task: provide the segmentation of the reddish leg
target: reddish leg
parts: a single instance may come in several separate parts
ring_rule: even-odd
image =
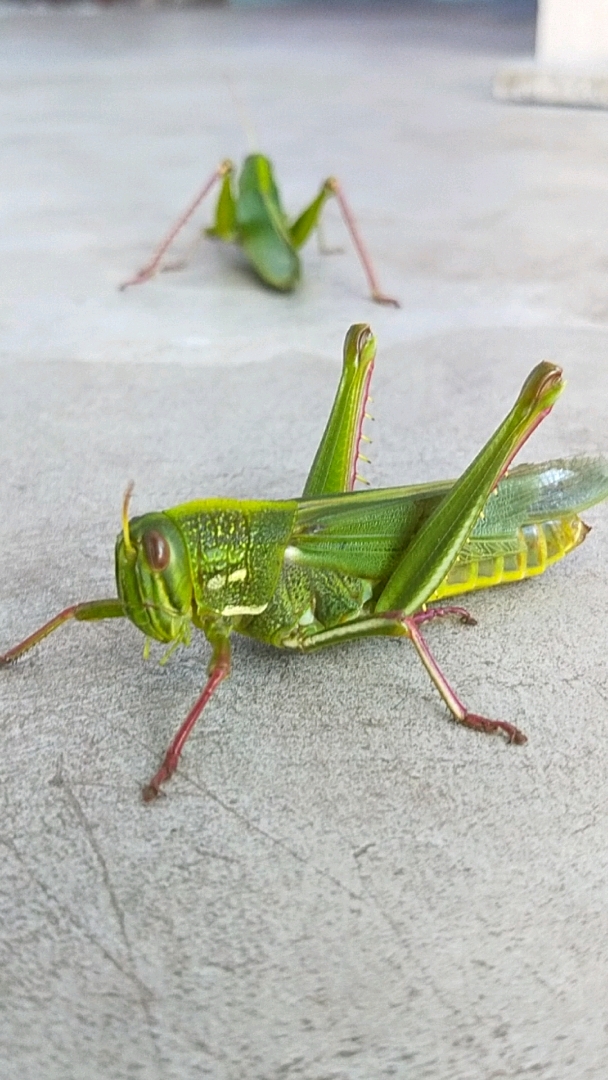
[[[455,615],[468,621],[470,617],[466,610],[458,607],[442,607],[408,617],[399,611],[376,613],[357,622],[347,624],[317,633],[304,641],[301,647],[307,652],[322,647],[372,636],[384,636],[407,637],[411,640],[431,679],[448,708],[456,720],[464,725],[486,733],[504,732],[509,742],[523,745],[528,738],[513,725],[502,721],[497,721],[469,712],[445,678],[418,627],[419,623],[445,615]]]
[[[470,625],[477,625],[477,621],[465,608],[458,606],[443,606],[441,607],[432,607],[417,613],[411,617],[417,626],[422,625],[435,619],[452,616],[458,618],[463,624]]]
[[[400,616],[399,620],[409,636],[429,675],[454,718],[466,726],[490,734],[502,731],[510,743],[523,744],[528,738],[515,726],[506,722],[489,719],[470,712],[456,694],[441,671],[417,625],[417,617]],[[388,616],[391,620],[395,620],[395,613]]]
[[[176,734],[165,755],[162,765],[150,782],[141,790],[144,802],[152,802],[158,795],[162,786],[174,773],[184,746],[205,706],[221,682],[230,674],[231,664],[231,654],[229,638],[219,637],[213,642],[213,653],[208,672],[208,680],[203,691]]]
[[[124,617],[124,611],[122,603],[117,599],[109,599],[82,603],[73,605],[65,609],[21,642],[0,656],[0,667],[5,666],[16,660],[29,650],[62,625],[72,619],[79,621],[94,621],[107,618],[118,617]]]
[[[149,262],[132,277],[118,287],[122,292],[129,286],[145,282],[151,278],[157,271],[165,253],[179,232],[189,220],[214,185],[228,173],[233,167],[231,162],[226,160],[217,168],[199,193],[171,228],[153,255]]]
[[[384,294],[380,288],[371,259],[364,244],[354,217],[347,203],[338,180],[332,177],[327,182],[327,187],[335,195],[346,226],[349,232],[367,278],[372,297],[378,303],[400,307],[399,301]]]

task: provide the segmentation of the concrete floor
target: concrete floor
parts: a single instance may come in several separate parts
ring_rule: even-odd
[[[349,322],[369,320],[378,334],[372,482],[382,486],[452,475],[464,467],[510,405],[528,369],[546,355],[564,364],[569,389],[526,453],[532,459],[608,449],[608,114],[507,106],[490,100],[489,84],[499,62],[532,51],[532,19],[489,6],[354,10],[0,10],[4,46],[0,180],[4,218],[1,268],[0,648],[6,648],[69,602],[113,593],[113,547],[125,483],[135,478],[134,513],[210,494],[283,497],[300,491],[339,375],[341,341]],[[478,736],[451,723],[408,644],[373,641],[303,659],[238,640],[233,677],[210,706],[164,799],[144,807],[139,792],[202,685],[207,649],[201,639],[162,668],[141,659],[142,637],[129,625],[72,626],[1,677],[3,869],[0,891],[0,1077],[23,1080],[293,1080],[498,1080],[595,1080],[608,1074],[607,647],[608,506],[587,514],[595,529],[584,547],[542,579],[470,599],[479,627],[438,626],[428,633],[439,659],[473,708],[517,722],[530,736],[525,748]],[[341,177],[386,287],[402,299],[400,312],[372,305],[352,250],[328,259],[307,248],[303,287],[287,298],[263,289],[231,250],[203,243],[188,270],[121,294],[116,285],[145,260],[154,242],[218,160],[247,150],[226,75],[232,79],[277,170],[288,207],[298,209],[330,172]],[[331,244],[344,239],[336,208],[329,207],[326,233]]]

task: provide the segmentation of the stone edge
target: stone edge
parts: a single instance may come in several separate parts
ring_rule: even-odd
[[[531,61],[510,63],[498,70],[493,80],[492,93],[496,100],[526,103],[601,108],[608,108],[608,68],[588,70],[578,68],[551,66]]]

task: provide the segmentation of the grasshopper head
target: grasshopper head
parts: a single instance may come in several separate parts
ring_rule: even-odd
[[[118,594],[131,621],[148,636],[163,642],[179,640],[188,641],[192,606],[192,586],[189,559],[183,539],[177,526],[163,513],[150,513],[127,521],[125,512],[122,531],[117,538],[115,552],[116,575]]]

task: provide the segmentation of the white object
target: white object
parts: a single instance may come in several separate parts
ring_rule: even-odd
[[[513,63],[500,70],[495,77],[493,89],[494,97],[525,102],[603,107],[608,107],[608,0],[539,0],[535,60]]]

